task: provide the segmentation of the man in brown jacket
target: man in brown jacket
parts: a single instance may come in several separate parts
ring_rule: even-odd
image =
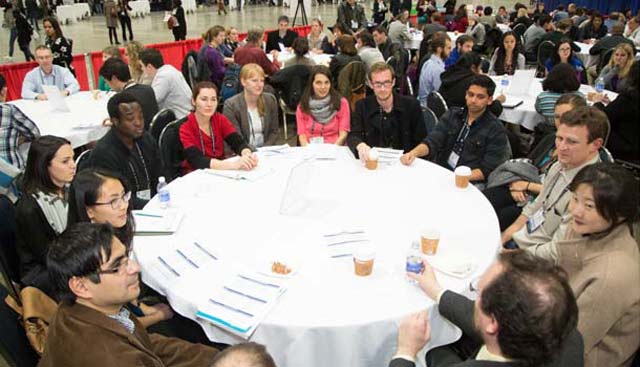
[[[110,224],[79,223],[66,230],[50,248],[47,259],[47,265],[51,280],[61,300],[59,308],[50,326],[44,353],[39,365],[43,367],[56,366],[72,367],[77,366],[107,367],[118,366],[170,366],[174,367],[209,366],[217,349],[155,334],[148,334],[135,317],[123,305],[136,299],[140,291],[139,280],[139,266],[130,256],[125,247],[116,237]]]

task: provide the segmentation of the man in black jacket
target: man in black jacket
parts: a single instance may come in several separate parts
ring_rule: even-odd
[[[448,169],[453,170],[459,166],[467,166],[472,169],[471,182],[483,183],[492,171],[499,165],[511,157],[511,152],[505,128],[502,124],[487,108],[492,102],[492,96],[495,90],[495,83],[486,75],[476,75],[470,82],[466,94],[466,108],[452,108],[443,115],[433,132],[417,146],[412,150],[402,156],[401,161],[404,165],[409,165],[418,157],[425,157]]]
[[[440,314],[462,329],[462,338],[454,344],[433,349],[427,353],[426,360],[428,366],[483,366],[487,367],[536,366],[582,366],[584,344],[576,328],[578,315],[577,303],[564,270],[548,261],[521,250],[501,253],[498,258],[481,277],[472,291],[479,292],[475,302],[461,295],[445,289],[437,282],[433,268],[425,261],[425,271],[421,274],[408,273],[409,277],[415,279],[426,294],[437,302]],[[428,319],[425,311],[407,318],[400,324],[397,353],[390,363],[389,367],[414,367],[416,354],[429,342],[430,335]]]
[[[373,65],[369,73],[369,78],[374,91],[373,95],[357,102],[355,110],[351,116],[351,129],[347,138],[347,144],[354,154],[362,160],[367,160],[371,146],[398,149],[407,152],[416,147],[426,136],[426,126],[423,121],[420,105],[415,98],[400,95],[393,92],[395,81],[395,74],[390,65],[380,62]]]
[[[158,146],[155,140],[149,133],[144,131],[144,126],[141,106],[133,95],[126,91],[117,94],[110,99],[107,106],[110,119],[113,125],[110,131],[98,141],[95,148],[91,154],[90,166],[102,168],[118,173],[127,180],[132,192],[133,207],[140,210],[156,192],[159,177],[165,175]]]
[[[150,86],[136,83],[132,80],[128,66],[122,60],[115,58],[110,58],[104,63],[100,69],[100,74],[111,89],[117,92],[121,92],[125,90],[136,98],[142,109],[145,130],[149,130],[150,124],[153,118],[157,113],[159,109],[153,88]]]
[[[298,36],[297,32],[294,31],[289,28],[289,19],[286,15],[282,15],[278,17],[278,29],[270,32],[267,35],[266,49],[266,53],[273,51],[271,50],[281,51],[279,44],[282,44],[286,47],[292,47],[293,42]]]

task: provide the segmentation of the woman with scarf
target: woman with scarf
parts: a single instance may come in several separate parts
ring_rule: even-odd
[[[16,243],[20,264],[21,283],[25,286],[34,286],[49,295],[53,296],[46,266],[46,257],[49,245],[61,233],[66,229],[68,213],[67,188],[74,177],[76,168],[73,149],[69,141],[63,138],[47,135],[32,142],[28,155],[23,184],[23,195],[17,203],[16,212]]]
[[[350,114],[349,103],[333,88],[330,70],[324,66],[315,66],[312,70],[307,86],[301,97],[300,103],[296,111],[297,128],[300,145],[305,146],[311,143],[326,143],[340,145],[344,145],[345,141],[350,130]]]

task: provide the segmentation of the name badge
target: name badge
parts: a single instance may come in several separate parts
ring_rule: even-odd
[[[458,154],[452,151],[447,161],[447,164],[453,169],[455,169],[460,158]]]
[[[353,29],[357,29],[358,27],[358,23],[354,20],[352,20],[351,23],[351,28]]]
[[[310,144],[324,144],[324,139],[321,135],[320,137],[311,137],[310,142]]]
[[[149,201],[151,198],[151,193],[149,189],[147,189],[145,190],[137,191],[136,194],[137,197],[142,200]]]
[[[536,231],[545,221],[544,213],[543,209],[539,209],[536,213],[527,220],[527,230],[529,234],[530,234]]]

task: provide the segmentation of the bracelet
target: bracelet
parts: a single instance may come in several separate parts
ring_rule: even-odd
[[[529,188],[530,182],[527,182],[527,185],[525,191],[529,191]]]

